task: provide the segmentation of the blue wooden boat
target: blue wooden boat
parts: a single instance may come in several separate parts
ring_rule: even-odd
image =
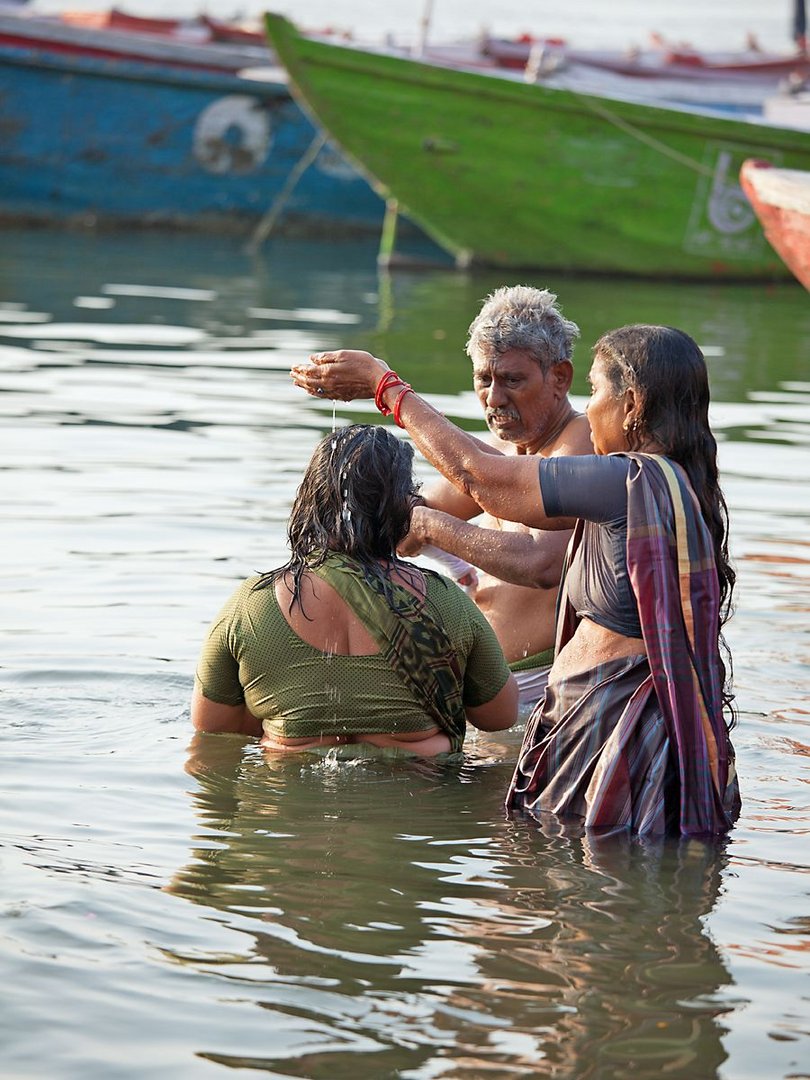
[[[299,225],[315,233],[380,229],[385,206],[357,171],[327,142],[315,155],[317,131],[290,96],[283,73],[257,81],[235,71],[191,69],[168,63],[104,57],[40,47],[0,44],[0,218],[17,222],[77,222],[104,225],[156,225],[237,230],[251,228],[282,195],[286,226]],[[302,170],[309,151],[313,161]]]

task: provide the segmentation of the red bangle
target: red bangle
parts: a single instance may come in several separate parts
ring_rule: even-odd
[[[388,415],[392,412],[384,403],[383,396],[386,390],[395,385],[404,383],[394,370],[390,369],[381,376],[376,389],[374,397],[375,407],[384,415]]]
[[[394,419],[397,425],[403,429],[404,425],[401,420],[400,413],[401,407],[403,400],[408,393],[415,393],[409,384],[404,384],[398,395],[394,405],[393,412]]]

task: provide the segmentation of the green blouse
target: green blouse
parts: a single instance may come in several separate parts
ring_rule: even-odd
[[[216,703],[246,706],[262,723],[266,732],[280,737],[303,738],[329,734],[409,733],[432,729],[437,726],[382,654],[328,655],[300,639],[288,624],[278,604],[273,585],[255,591],[256,576],[240,584],[211,626],[199,659],[196,676],[202,695]],[[492,700],[506,683],[510,672],[493,630],[474,603],[457,585],[439,575],[426,574],[426,606],[454,645],[456,659],[463,678],[463,705],[477,707]]]

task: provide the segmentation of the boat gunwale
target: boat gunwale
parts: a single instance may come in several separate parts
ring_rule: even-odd
[[[277,83],[245,78],[236,71],[214,69],[176,68],[167,63],[69,53],[35,47],[8,45],[0,42],[0,63],[23,68],[32,68],[92,78],[120,79],[124,81],[174,86],[191,89],[232,92],[241,88],[246,95],[266,98],[273,97],[283,100],[290,98],[290,89],[280,70]]]

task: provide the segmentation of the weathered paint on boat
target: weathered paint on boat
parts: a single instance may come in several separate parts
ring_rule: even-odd
[[[800,282],[810,291],[810,172],[774,168],[768,161],[750,160],[743,163],[740,174],[742,188],[749,199],[762,225],[766,238]]]
[[[665,277],[742,279],[785,275],[785,269],[765,242],[753,212],[737,181],[743,159],[761,155],[789,167],[810,168],[810,134],[712,115],[532,85],[472,72],[451,70],[303,38],[285,18],[269,14],[266,21],[269,37],[303,104],[378,185],[463,264],[475,262],[504,267],[653,275]]]
[[[251,81],[230,73],[198,71],[3,46],[0,50],[0,99],[3,103],[0,148],[0,217],[38,221],[78,220],[103,224],[168,224],[186,227],[247,228],[267,211],[314,140],[317,131],[290,96],[282,75],[270,82]],[[360,174],[328,144],[299,179],[284,208],[287,222],[302,222],[309,230],[380,229],[385,207]]]

